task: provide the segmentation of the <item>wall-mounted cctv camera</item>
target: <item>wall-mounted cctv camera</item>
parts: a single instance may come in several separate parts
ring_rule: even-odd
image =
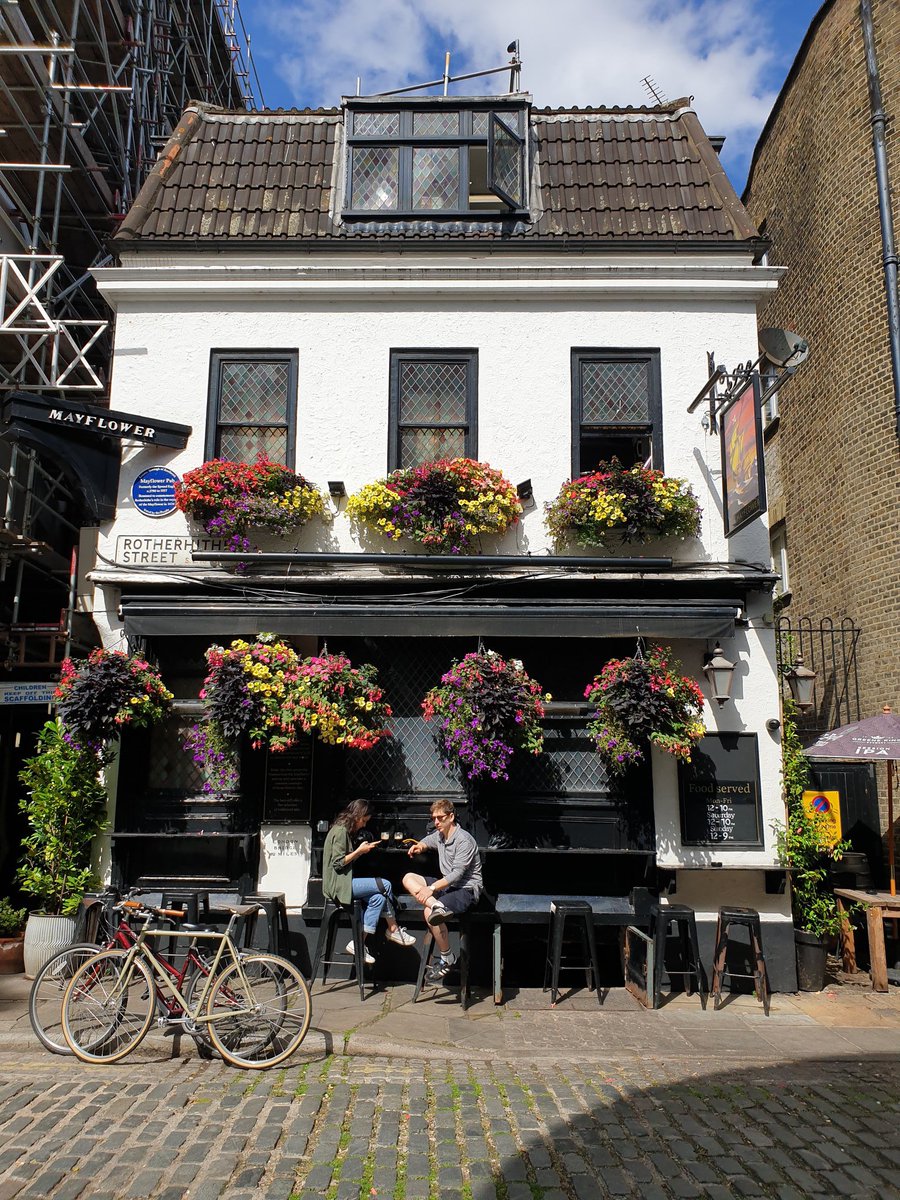
[[[781,723],[779,719],[774,717],[766,720],[765,723],[766,728],[769,732],[774,733],[780,729]]]

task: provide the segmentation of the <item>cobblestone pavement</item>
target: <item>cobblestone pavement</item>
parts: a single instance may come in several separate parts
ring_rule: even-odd
[[[609,1196],[661,1200],[665,1197],[884,1197],[900,1195],[900,1059],[806,1060],[781,1064],[623,1057],[600,1066],[574,1062],[422,1061],[302,1055],[286,1069],[251,1074],[193,1058],[168,1059],[158,1047],[127,1063],[103,1068],[22,1052],[0,1055],[0,1199],[87,1200],[286,1200],[290,1197],[348,1200],[376,1196],[402,1200],[583,1200]]]

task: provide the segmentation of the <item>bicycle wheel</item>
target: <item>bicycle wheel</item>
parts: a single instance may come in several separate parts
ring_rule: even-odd
[[[206,1059],[214,1057],[214,1050],[209,1033],[209,1027],[207,1023],[195,1024],[186,1015],[195,1011],[195,1006],[199,999],[208,978],[208,973],[196,967],[188,977],[183,990],[184,997],[186,1004],[185,1031],[193,1037],[200,1057]]]
[[[83,1061],[93,1063],[117,1061],[135,1049],[150,1028],[156,1008],[156,992],[150,969],[138,958],[126,966],[127,951],[110,950],[99,953],[81,965],[70,982],[63,1001],[62,1023],[65,1040],[74,1054]]]
[[[227,968],[217,979],[207,1007],[208,1016],[216,1018],[209,1023],[210,1039],[224,1060],[236,1066],[251,1069],[261,1069],[284,1061],[299,1047],[309,1028],[312,1012],[309,989],[301,973],[290,962],[273,955],[252,955]]]
[[[54,1054],[68,1055],[72,1053],[64,1038],[62,1028],[62,1008],[65,992],[75,972],[87,959],[95,956],[102,949],[94,943],[79,943],[57,953],[43,966],[35,977],[30,991],[28,1006],[29,1017],[34,1033],[47,1050]]]

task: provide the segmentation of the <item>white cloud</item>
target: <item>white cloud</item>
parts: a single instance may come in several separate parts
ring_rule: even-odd
[[[255,9],[253,25],[265,24],[269,45],[263,47],[296,103],[334,105],[342,94],[354,93],[358,76],[365,94],[439,77],[443,66],[443,50],[452,49],[451,73],[501,65],[506,59],[505,46],[518,36],[524,64],[522,83],[539,106],[643,104],[649,101],[640,79],[649,74],[669,100],[693,93],[698,114],[708,133],[728,135],[727,158],[741,157],[751,148],[775,97],[763,83],[774,57],[765,0],[576,0],[320,0],[274,0]]]

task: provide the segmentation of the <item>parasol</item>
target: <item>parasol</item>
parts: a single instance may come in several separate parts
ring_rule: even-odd
[[[808,757],[827,758],[849,761],[885,762],[887,771],[887,798],[888,808],[887,838],[891,896],[896,895],[892,765],[900,759],[900,715],[894,714],[889,706],[885,706],[880,715],[842,726],[823,735],[804,751]]]

